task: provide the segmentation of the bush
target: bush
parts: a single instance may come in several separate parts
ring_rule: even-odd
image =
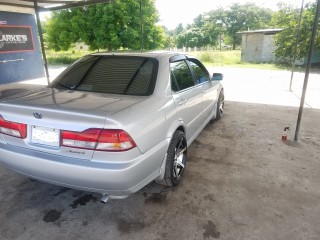
[[[212,56],[214,55],[210,52],[205,51],[207,52],[202,52],[198,53],[198,58],[201,60],[199,61],[205,62],[209,62],[207,63],[213,62]]]
[[[194,54],[203,62],[208,63],[210,63],[216,65],[234,65],[241,64],[241,51],[239,50],[235,50],[231,51],[210,51],[198,52]]]
[[[77,60],[83,56],[91,53],[92,52],[82,51],[71,50],[67,51],[62,51],[56,52],[52,50],[48,50],[50,51],[46,51],[48,63],[51,64],[70,64]]]

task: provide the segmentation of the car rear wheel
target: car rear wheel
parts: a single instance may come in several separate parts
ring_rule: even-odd
[[[185,134],[181,131],[176,131],[173,136],[167,152],[167,157],[166,161],[165,172],[163,180],[159,181],[157,181],[158,183],[167,186],[174,186],[178,185],[181,181],[186,166],[187,156],[187,142],[185,136]]]
[[[222,118],[224,111],[224,94],[221,90],[219,97],[216,110],[216,118],[214,119],[218,120]]]

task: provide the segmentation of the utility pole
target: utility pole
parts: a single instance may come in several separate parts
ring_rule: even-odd
[[[302,2],[301,6],[299,19],[298,24],[297,32],[296,36],[296,40],[293,54],[292,67],[290,83],[289,90],[292,91],[293,73],[294,75],[295,63],[296,57],[298,45],[298,41],[300,37],[300,33],[301,23],[302,16],[304,4],[304,0],[302,0]]]
[[[143,33],[143,21],[142,6],[142,0],[140,0],[140,27],[141,43],[141,52],[143,52],[144,48]]]
[[[315,41],[317,30],[319,20],[320,8],[320,0],[317,0],[317,4],[315,17],[314,22],[311,39],[310,40],[309,51],[306,69],[305,76],[302,93],[299,111],[296,128],[295,134],[294,141],[298,141],[299,132],[300,128],[303,111],[303,107],[304,105],[306,92],[309,76],[311,66],[311,62],[314,49]]]
[[[43,59],[44,63],[45,70],[48,86],[50,83],[49,77],[48,64],[46,54],[44,46],[43,32],[40,19],[39,13],[38,0],[34,0],[34,7],[36,15],[37,24],[39,32],[40,41],[42,52]]]

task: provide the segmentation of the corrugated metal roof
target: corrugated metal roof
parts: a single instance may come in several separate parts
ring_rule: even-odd
[[[281,28],[277,29],[262,29],[249,31],[237,32],[239,34],[253,34],[260,33],[266,35],[273,35],[282,31],[284,29],[280,29]]]
[[[35,9],[35,5],[37,5],[39,11],[48,11],[59,10],[69,8],[84,6],[93,4],[102,3],[108,3],[112,1],[110,0],[0,0],[0,9],[2,5],[3,6],[9,6],[22,8],[31,9]]]

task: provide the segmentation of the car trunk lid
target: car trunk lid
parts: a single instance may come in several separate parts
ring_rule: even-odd
[[[100,129],[105,127],[106,118],[108,118],[113,114],[144,100],[146,97],[142,97],[113,95],[101,93],[92,93],[76,91],[63,91],[55,89],[46,88],[40,90],[24,93],[4,99],[0,102],[0,114],[5,120],[14,122],[27,124],[27,137],[22,139],[2,134],[2,138],[6,143],[26,148],[42,151],[50,152],[61,155],[86,159],[91,159],[93,152],[92,150],[75,149],[66,147],[61,147],[60,136],[62,130],[81,132],[87,129],[94,128]]]

